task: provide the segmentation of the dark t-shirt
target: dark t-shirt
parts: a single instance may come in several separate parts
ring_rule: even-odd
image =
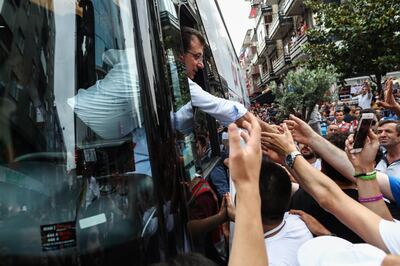
[[[347,123],[351,123],[355,118],[349,114],[345,114],[344,117],[344,121]]]
[[[356,234],[343,224],[334,216],[320,207],[316,201],[304,190],[300,188],[292,197],[290,207],[291,209],[295,209],[302,210],[311,215],[315,218],[331,232],[340,237],[349,241],[353,243],[363,243],[364,241]],[[343,193],[344,192],[353,199],[358,200],[358,193],[356,189],[343,189]]]
[[[215,196],[212,191],[208,191],[196,196],[189,204],[189,212],[190,220],[203,219],[214,215],[218,213],[218,207]],[[213,239],[213,234],[219,234],[219,228],[218,228],[210,232],[204,232],[204,234],[200,234],[193,238],[194,249],[195,251],[204,254],[208,258],[214,261],[219,265],[226,265],[226,262],[222,259],[220,255],[214,246]]]

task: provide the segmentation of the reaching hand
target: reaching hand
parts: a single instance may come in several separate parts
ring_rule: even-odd
[[[331,232],[322,225],[319,221],[309,214],[301,210],[290,210],[289,213],[295,215],[299,215],[301,219],[306,225],[307,227],[314,236],[332,235],[331,234]]]
[[[235,207],[232,202],[231,197],[229,193],[226,193],[224,196],[225,200],[226,198],[227,215],[230,221],[235,221],[236,212]]]
[[[369,130],[368,136],[365,142],[365,145],[360,153],[352,153],[354,141],[354,135],[350,135],[346,141],[346,153],[348,157],[355,169],[355,173],[362,173],[369,172],[373,170],[375,165],[375,157],[379,147],[379,143],[377,135],[371,130]]]
[[[260,135],[261,129],[256,117],[249,113],[250,122],[244,121],[242,125],[248,132],[242,131],[241,136],[246,143],[246,147],[241,147],[240,142],[240,138],[236,124],[231,124],[228,129],[229,131],[229,145],[230,149],[229,156],[229,166],[231,177],[235,184],[238,193],[243,189],[249,188],[252,190],[258,190],[259,182],[259,176],[261,165],[261,150]]]
[[[268,157],[268,158],[274,162],[282,165],[283,163],[284,165],[284,159],[283,155],[278,154],[277,152],[272,149],[268,148],[268,144],[262,142],[262,151],[263,155]]]
[[[287,125],[292,134],[294,140],[295,140],[300,143],[308,145],[310,144],[310,142],[315,135],[318,135],[308,124],[299,118],[293,115],[290,115],[290,120],[286,120],[284,121]]]
[[[277,152],[280,156],[285,156],[291,152],[297,150],[296,146],[294,143],[293,138],[286,124],[284,123],[280,126],[282,126],[283,132],[282,134],[263,132],[262,135],[262,139],[263,145],[265,145],[269,148]]]
[[[393,79],[391,78],[385,82],[384,101],[379,101],[376,103],[380,106],[390,110],[395,110],[396,108],[400,108],[399,104],[396,101],[393,94]]]

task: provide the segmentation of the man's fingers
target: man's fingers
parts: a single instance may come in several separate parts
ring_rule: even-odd
[[[296,123],[300,125],[300,124],[305,123],[303,120],[291,114],[289,117],[290,119],[296,122]]]
[[[238,152],[236,151],[240,150],[240,138],[238,130],[238,127],[235,125],[237,124],[231,123],[228,128],[229,140],[229,146],[230,154],[234,153],[232,152]]]
[[[302,216],[306,213],[305,212],[301,210],[297,210],[291,209],[289,212],[290,214]]]
[[[241,131],[240,134],[240,135],[244,140],[247,144],[250,138],[250,135],[245,131]]]
[[[291,134],[286,124],[284,122],[282,125],[281,123],[282,130],[283,128],[283,133],[288,136],[291,136]]]
[[[249,122],[245,121],[242,123],[242,127],[248,131],[249,133],[250,134],[251,134],[252,128],[252,126]]]

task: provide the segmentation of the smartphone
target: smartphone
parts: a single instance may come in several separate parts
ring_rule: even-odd
[[[372,123],[375,119],[375,115],[372,113],[363,113],[358,121],[357,130],[354,137],[354,143],[352,153],[357,153],[361,152],[364,146],[366,138],[367,138],[369,130],[372,124]]]

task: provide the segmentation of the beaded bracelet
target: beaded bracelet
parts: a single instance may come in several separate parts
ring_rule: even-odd
[[[371,171],[373,172],[363,173],[362,173],[354,175],[355,178],[358,178],[364,180],[372,180],[376,179],[376,171]]]
[[[359,197],[358,200],[360,203],[364,203],[375,202],[383,199],[383,195],[381,194],[371,197],[367,197],[365,198]]]

